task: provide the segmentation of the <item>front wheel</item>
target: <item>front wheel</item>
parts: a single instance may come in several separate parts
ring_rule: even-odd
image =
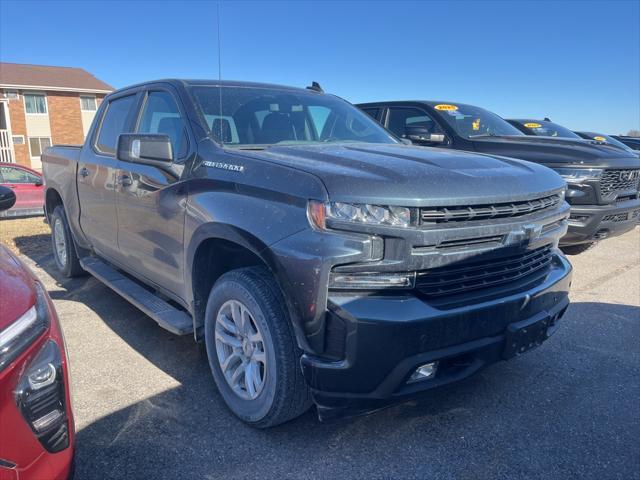
[[[56,206],[50,216],[52,247],[55,261],[58,268],[65,277],[74,277],[79,276],[85,273],[81,266],[76,252],[75,245],[66,216],[63,206]]]
[[[205,315],[205,339],[208,359],[217,387],[230,410],[243,421],[258,428],[265,428],[283,423],[304,413],[311,404],[308,390],[299,365],[301,352],[297,345],[284,301],[269,272],[261,267],[249,267],[228,272],[219,279],[210,292]]]

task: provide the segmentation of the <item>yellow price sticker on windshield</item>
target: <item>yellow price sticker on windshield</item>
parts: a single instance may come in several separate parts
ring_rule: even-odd
[[[479,118],[472,122],[472,128],[475,132],[476,131],[480,130],[480,118]]]
[[[601,136],[595,136],[594,139],[595,140],[602,142],[606,142],[606,138]]]
[[[458,110],[458,107],[454,105],[444,104],[440,104],[433,107],[437,110],[444,111],[454,111]]]
[[[538,123],[525,123],[524,126],[528,128],[540,128],[542,125]]]

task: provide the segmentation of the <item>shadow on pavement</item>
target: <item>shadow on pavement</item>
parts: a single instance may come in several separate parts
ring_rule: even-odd
[[[617,473],[628,471],[622,478],[632,478],[637,472],[639,448],[634,440],[639,432],[637,403],[638,387],[629,382],[637,371],[640,307],[593,303],[576,303],[565,319],[565,328],[542,347],[517,360],[496,365],[463,382],[427,393],[420,399],[367,416],[320,424],[313,409],[296,420],[265,432],[247,427],[230,414],[213,386],[203,349],[148,328],[147,322],[105,319],[109,326],[142,355],[180,381],[181,386],[156,395],[107,416],[82,429],[77,436],[79,478],[119,478],[125,471],[127,478],[256,478],[567,478],[581,472],[580,478],[609,478],[613,467]],[[614,343],[596,340],[608,329],[615,337]],[[577,338],[574,333],[590,329],[589,338]],[[101,316],[101,306],[92,305]]]
[[[590,302],[572,304],[557,334],[541,347],[516,360],[495,365],[458,384],[427,392],[422,398],[371,415],[320,424],[313,409],[290,423],[265,431],[254,430],[237,420],[226,408],[213,383],[204,350],[191,336],[175,337],[90,276],[69,280],[60,277],[50,255],[34,259],[38,265],[52,275],[63,289],[51,293],[52,298],[81,302],[95,312],[105,324],[145,359],[175,379],[181,385],[109,414],[77,432],[77,479],[138,478],[426,478],[610,478],[613,472],[621,478],[636,478],[640,467],[638,396],[637,367],[639,359],[640,307]]]

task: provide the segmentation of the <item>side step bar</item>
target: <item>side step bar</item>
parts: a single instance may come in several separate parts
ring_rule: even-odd
[[[176,308],[147,290],[139,284],[125,276],[103,261],[94,257],[85,257],[80,259],[81,266],[91,274],[153,319],[163,328],[177,335],[185,335],[193,332],[193,325],[192,318],[185,312]]]

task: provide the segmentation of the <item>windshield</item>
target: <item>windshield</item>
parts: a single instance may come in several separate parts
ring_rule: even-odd
[[[351,104],[334,96],[302,91],[272,88],[203,86],[190,88],[196,103],[203,115],[211,134],[216,141],[229,147],[244,148],[264,148],[274,145],[300,145],[343,142],[387,143],[399,143],[376,122]]]
[[[578,138],[582,138],[570,130],[562,126],[552,122],[546,121],[525,121],[523,122],[519,122],[527,131],[536,136],[543,136],[580,139]]]
[[[497,115],[481,108],[467,105],[434,104],[433,107],[444,120],[460,135],[467,138],[474,138],[486,136],[500,136],[511,135],[522,136],[524,134]]]

